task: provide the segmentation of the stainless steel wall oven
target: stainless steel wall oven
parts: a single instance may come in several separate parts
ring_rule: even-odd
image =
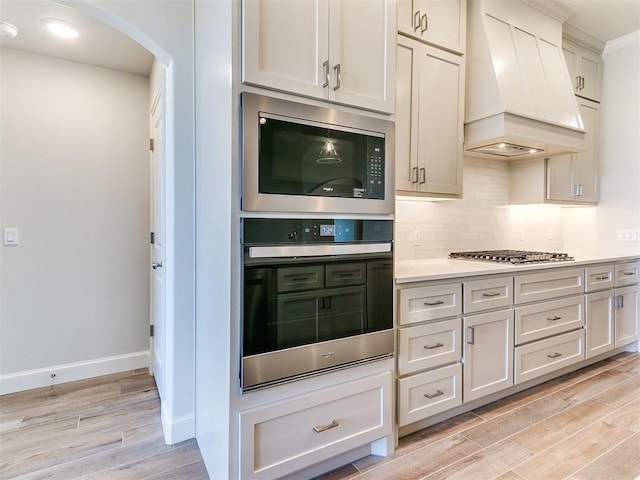
[[[394,350],[393,321],[393,220],[245,218],[243,222],[243,284],[244,288],[243,305],[241,386],[247,390],[354,363],[391,356]]]

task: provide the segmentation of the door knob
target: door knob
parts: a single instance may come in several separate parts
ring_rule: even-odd
[[[152,268],[155,270],[159,268],[162,268],[163,266],[163,265],[161,261],[159,262],[153,262],[152,264]]]

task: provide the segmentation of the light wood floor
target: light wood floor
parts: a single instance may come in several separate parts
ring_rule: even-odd
[[[160,401],[153,377],[145,370],[111,375],[12,394],[0,396],[0,479],[110,479],[208,479],[195,439],[172,446],[165,445],[160,422]]]
[[[640,476],[640,354],[624,353],[433,426],[401,439],[394,455],[386,458],[370,456],[321,477],[325,480],[419,479],[504,480],[556,480],[563,479],[618,480],[635,479]]]
[[[395,454],[387,458],[370,456],[322,476],[322,480],[367,479],[452,479],[477,480],[568,479],[617,480],[634,479],[640,476],[640,354],[625,353],[444,422],[401,439]],[[192,440],[173,446],[165,446],[160,425],[159,400],[153,379],[145,370],[113,375],[0,397],[0,479],[181,479],[196,480],[208,478],[196,442]]]

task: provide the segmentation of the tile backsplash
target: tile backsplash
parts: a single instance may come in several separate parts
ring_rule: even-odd
[[[398,196],[396,203],[395,255],[397,260],[444,258],[452,251],[491,249],[519,249],[553,251],[562,251],[562,209],[552,205],[509,206],[510,175],[508,162],[465,157],[463,178],[463,200],[429,201]]]

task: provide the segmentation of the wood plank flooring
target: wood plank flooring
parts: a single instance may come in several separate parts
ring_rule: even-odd
[[[386,457],[369,456],[317,478],[323,480],[416,479],[493,479],[506,480],[561,479],[624,480],[640,478],[640,353],[624,353],[402,438],[394,455]],[[208,479],[195,439],[172,446],[165,445],[160,423],[159,400],[153,379],[146,370],[129,372],[7,395],[0,396],[0,479],[136,479]]]
[[[449,479],[472,480],[557,480],[561,479],[584,480],[630,480],[640,478],[640,353],[624,353],[456,417],[400,439],[396,452],[389,458],[370,456],[321,476],[317,480],[388,480]]]
[[[23,480],[46,479],[207,479],[207,474],[195,439],[171,446],[165,444],[160,421],[160,402],[154,379],[144,370],[122,373],[0,396],[0,479],[19,479]]]

